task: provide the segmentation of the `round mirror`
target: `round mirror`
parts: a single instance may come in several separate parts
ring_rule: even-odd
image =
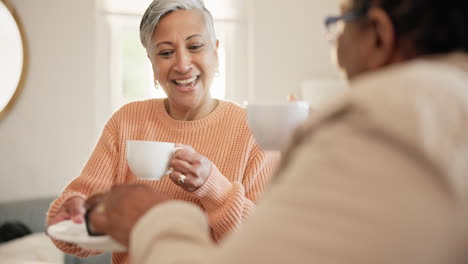
[[[12,106],[22,87],[24,80],[27,58],[26,53],[24,33],[14,10],[10,4],[5,0],[0,0],[0,73],[0,120]]]

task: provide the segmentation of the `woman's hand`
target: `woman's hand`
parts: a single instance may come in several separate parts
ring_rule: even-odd
[[[71,220],[76,223],[82,223],[84,220],[85,207],[84,206],[85,200],[81,197],[77,196],[73,196],[65,201],[62,205],[57,212],[55,216],[51,221],[49,225],[52,225],[59,222],[66,220]]]
[[[138,220],[152,207],[168,200],[166,196],[149,186],[141,184],[134,184],[130,185],[115,185],[108,193],[100,193],[89,197],[86,201],[86,208],[91,209],[89,216],[89,223],[93,231],[97,233],[107,234],[123,245],[128,246],[131,231]]]
[[[211,171],[212,166],[212,162],[205,157],[194,150],[191,146],[179,144],[176,144],[176,147],[183,147],[183,149],[176,151],[170,163],[172,171],[169,175],[172,181],[181,187],[188,192],[192,192],[196,190],[202,186],[206,181]]]

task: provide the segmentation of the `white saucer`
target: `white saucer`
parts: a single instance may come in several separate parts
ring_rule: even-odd
[[[66,220],[53,225],[52,225],[47,228],[47,234],[51,237],[55,239],[70,243],[75,244],[83,248],[100,251],[106,252],[117,251],[125,251],[127,250],[124,246],[119,243],[115,241],[109,236],[106,235],[102,236],[90,236],[87,231],[85,223],[77,224],[70,220]]]

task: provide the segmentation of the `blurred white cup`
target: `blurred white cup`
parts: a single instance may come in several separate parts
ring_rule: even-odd
[[[306,120],[309,114],[309,106],[307,102],[301,101],[292,101],[294,102],[282,103],[260,104],[247,104],[248,124],[257,142],[263,150],[280,151],[284,149],[288,143],[294,131],[300,124]]]
[[[176,147],[174,143],[163,142],[147,141],[127,140],[127,162],[130,169],[136,177],[145,180],[159,180],[168,173],[169,167],[169,163],[174,153],[178,150],[183,149],[182,147]]]

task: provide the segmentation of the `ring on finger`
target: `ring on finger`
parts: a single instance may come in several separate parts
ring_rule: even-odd
[[[186,177],[184,174],[181,174],[178,178],[178,183],[180,184],[184,184]]]

